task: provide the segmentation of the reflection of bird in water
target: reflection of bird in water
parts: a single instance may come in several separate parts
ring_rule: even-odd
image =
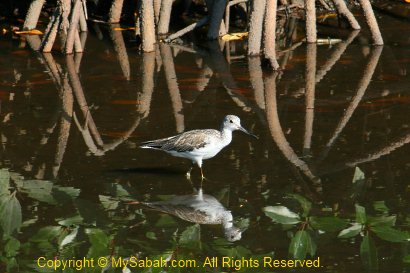
[[[202,178],[204,178],[202,168],[202,161],[213,157],[221,151],[226,146],[232,141],[232,132],[236,130],[240,130],[256,138],[256,136],[250,133],[241,126],[239,117],[232,115],[227,115],[223,121],[220,130],[208,129],[188,131],[172,137],[149,141],[141,143],[141,148],[150,148],[164,151],[173,156],[186,158],[191,160],[193,163],[198,165],[201,171]],[[191,167],[187,174],[188,178],[193,167]]]
[[[155,202],[132,202],[128,204],[143,204],[156,210],[176,216],[186,221],[201,224],[221,224],[223,227],[225,236],[227,240],[233,242],[241,239],[242,230],[234,226],[233,225],[233,218],[232,213],[225,208],[214,196],[203,194],[202,187],[198,191],[188,195],[175,196],[168,200]]]

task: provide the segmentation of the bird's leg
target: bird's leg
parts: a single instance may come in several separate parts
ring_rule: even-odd
[[[201,175],[201,180],[202,178],[201,183],[203,179],[204,181],[205,177],[204,176],[202,167],[200,167]]]
[[[194,164],[193,162],[186,174],[186,178],[189,179],[191,178],[191,172],[193,168],[193,164]]]

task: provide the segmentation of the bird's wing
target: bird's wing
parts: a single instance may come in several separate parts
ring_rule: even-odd
[[[210,143],[210,134],[214,133],[215,130],[193,130],[181,134],[176,138],[168,142],[164,147],[164,149],[169,150],[173,150],[179,152],[185,152],[190,151],[201,148],[205,146]]]
[[[172,137],[149,141],[141,143],[141,147],[147,147],[167,151],[186,152],[201,148],[205,146],[211,142],[211,138],[210,136],[218,134],[220,132],[210,129],[205,130],[196,130],[188,131]]]

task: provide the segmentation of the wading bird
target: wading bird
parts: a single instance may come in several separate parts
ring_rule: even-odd
[[[200,169],[202,180],[204,177],[202,166],[202,161],[213,157],[221,151],[226,146],[232,141],[232,131],[239,130],[257,139],[258,137],[252,134],[242,127],[240,123],[240,118],[234,115],[226,115],[219,130],[211,129],[193,130],[185,132],[175,136],[161,139],[148,141],[141,143],[140,147],[154,149],[164,151],[173,156],[186,158],[191,160],[193,164],[197,164]],[[189,179],[192,169],[192,165],[186,174]]]

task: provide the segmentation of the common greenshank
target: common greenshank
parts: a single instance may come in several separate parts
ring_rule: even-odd
[[[202,161],[213,157],[221,151],[226,146],[232,141],[232,131],[239,130],[257,139],[258,137],[252,134],[242,127],[240,123],[240,118],[234,115],[226,115],[219,130],[212,129],[192,130],[171,137],[155,140],[148,141],[141,143],[140,147],[154,149],[164,151],[173,156],[186,158],[191,160],[193,164],[197,164],[200,169],[202,178],[204,178],[202,167]],[[189,179],[192,168],[192,165],[186,175]]]

